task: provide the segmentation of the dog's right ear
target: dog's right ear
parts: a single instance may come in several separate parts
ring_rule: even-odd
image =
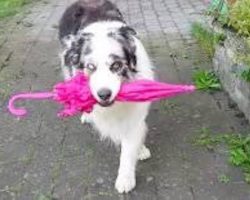
[[[62,45],[64,49],[69,49],[74,45],[77,40],[76,36],[71,34],[69,35],[68,35],[64,37],[60,40]]]
[[[90,41],[91,37],[93,37],[93,34],[91,33],[82,32],[78,32],[76,35],[70,34],[66,36],[61,39],[61,43],[65,49],[66,48],[69,49],[76,46],[80,46],[82,47],[85,42]]]
[[[76,35],[69,35],[65,37],[62,40],[61,39],[64,50],[64,62],[66,66],[71,67],[81,68],[81,62],[80,64],[81,56],[82,52],[89,52],[90,50],[89,45],[89,41],[92,39],[90,38],[94,35],[91,33],[81,33],[81,32]]]
[[[83,42],[84,42],[82,38],[77,38],[77,37],[73,35],[69,35],[65,37],[61,40],[63,47],[64,51],[63,55],[64,63],[67,67],[74,67],[72,66],[78,67],[80,63],[80,60],[82,48]]]

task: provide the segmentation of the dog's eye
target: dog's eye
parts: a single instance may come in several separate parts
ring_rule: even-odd
[[[116,72],[120,71],[123,67],[123,63],[118,61],[119,62],[115,62],[111,65],[110,69],[112,72]]]
[[[94,72],[96,70],[96,66],[93,64],[90,63],[86,65],[86,68],[92,72]]]

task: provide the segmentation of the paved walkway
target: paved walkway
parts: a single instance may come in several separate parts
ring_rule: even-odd
[[[250,200],[250,186],[244,183],[242,173],[227,164],[226,152],[222,149],[210,152],[192,145],[192,140],[204,127],[210,129],[212,133],[243,132],[250,128],[238,112],[229,108],[227,96],[223,93],[210,94],[198,92],[192,95],[184,96],[155,104],[148,119],[150,126],[147,142],[153,156],[149,161],[138,163],[137,186],[133,192],[127,195],[120,195],[115,191],[113,186],[118,166],[118,151],[114,146],[99,141],[98,137],[90,127],[81,125],[78,118],[63,120],[58,120],[55,114],[58,107],[47,102],[30,102],[25,104],[33,112],[26,119],[18,120],[9,115],[6,111],[6,98],[11,92],[26,90],[40,90],[49,89],[60,77],[59,60],[57,55],[59,47],[57,39],[57,23],[65,7],[70,4],[72,0],[41,1],[27,8],[24,15],[20,15],[9,21],[0,24],[0,177],[0,200],[53,200],[115,200],[120,199],[135,200]],[[202,0],[115,0],[124,14],[128,22],[139,31],[144,42],[157,67],[159,79],[172,82],[184,82],[191,83],[192,71],[196,68],[211,68],[211,63],[190,36],[190,24],[194,21],[202,19],[201,15],[205,6]],[[223,174],[232,178],[228,184],[219,183],[218,176]]]

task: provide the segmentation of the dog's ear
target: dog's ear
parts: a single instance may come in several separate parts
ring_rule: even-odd
[[[136,51],[136,44],[135,46],[134,36],[136,36],[136,31],[132,28],[128,26],[124,26],[120,28],[119,27],[118,33],[120,36],[118,40],[121,44],[122,45],[125,57],[128,63],[129,70],[132,72],[137,72],[136,67],[137,62]]]
[[[123,45],[123,49],[126,61],[127,61],[128,67],[130,71],[135,73],[136,71],[137,73],[136,65],[137,65],[136,48],[134,44],[128,43],[124,43]]]
[[[70,34],[66,36],[62,38],[61,38],[60,42],[61,42],[63,48],[66,49],[70,49],[72,45],[73,42],[76,41],[76,36],[75,36],[71,34]]]
[[[62,43],[65,50],[64,51],[64,62],[67,67],[78,67],[80,64],[80,60],[82,48],[84,41],[83,39],[74,35],[68,35],[62,39]]]
[[[83,39],[84,40],[90,40],[94,35],[94,34],[89,32],[79,31],[78,33],[79,37]]]
[[[81,59],[81,55],[83,51],[86,56],[87,52],[90,52],[89,42],[91,38],[94,35],[91,33],[82,33],[80,32],[76,35],[70,35],[62,39],[63,45],[65,50],[64,53],[64,61],[66,66],[71,67],[82,68]]]
[[[134,36],[137,35],[136,31],[132,28],[128,26],[124,26],[120,28],[119,31],[120,33],[127,36],[132,35]]]
[[[81,53],[74,49],[70,49],[66,50],[66,51],[64,55],[64,62],[67,67],[74,67],[78,68],[78,67],[80,64],[80,55]]]
[[[131,72],[137,72],[136,67],[137,62],[136,51],[136,47],[135,43],[134,38],[136,35],[136,33],[134,29],[128,26],[122,26],[121,28],[117,29],[114,30],[109,33],[108,36],[113,38],[119,42],[122,46],[123,51],[125,56],[126,62],[127,60],[128,67]]]

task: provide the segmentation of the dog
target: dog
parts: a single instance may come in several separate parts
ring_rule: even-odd
[[[91,114],[83,114],[82,121],[88,121],[97,129],[102,138],[108,138],[121,147],[120,164],[116,181],[115,186],[119,193],[127,193],[133,189],[136,185],[136,165],[137,161],[146,159],[151,156],[149,149],[144,144],[147,131],[147,126],[145,120],[149,111],[150,103],[133,103],[115,102],[114,100],[119,91],[122,83],[133,80],[142,79],[154,80],[154,74],[152,64],[146,51],[139,39],[135,30],[126,24],[122,15],[118,9],[112,2],[105,0],[79,0],[67,8],[62,17],[59,24],[59,39],[62,45],[61,60],[62,69],[65,79],[69,79],[76,74],[78,70],[82,70],[89,77],[89,81],[91,92],[98,103]]]

